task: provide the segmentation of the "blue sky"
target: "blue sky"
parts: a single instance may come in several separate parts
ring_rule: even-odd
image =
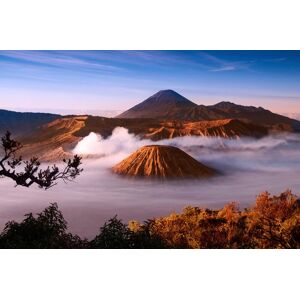
[[[173,89],[198,104],[212,104],[222,101],[228,101],[248,105],[262,106],[277,112],[283,113],[300,114],[300,51],[0,51],[0,108],[29,111],[47,111],[65,113],[82,113],[107,114],[122,111],[145,99],[159,90],[164,89]]]

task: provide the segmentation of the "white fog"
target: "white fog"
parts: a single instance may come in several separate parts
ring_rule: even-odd
[[[241,208],[253,205],[256,195],[266,190],[273,194],[279,193],[289,188],[296,194],[300,194],[299,174],[300,164],[300,135],[290,134],[269,136],[258,140],[245,138],[234,140],[218,138],[192,137],[183,137],[155,142],[157,144],[165,144],[177,146],[203,163],[219,170],[223,174],[214,178],[202,180],[164,181],[156,181],[144,179],[133,179],[123,178],[111,173],[110,168],[115,164],[143,145],[155,143],[148,140],[142,140],[131,134],[124,128],[116,128],[110,138],[104,139],[92,132],[75,146],[74,153],[97,155],[102,158],[92,159],[85,159],[83,163],[84,171],[73,183],[61,183],[46,192],[34,186],[29,189],[22,187],[14,187],[14,183],[9,179],[1,178],[0,183],[1,198],[0,205],[0,224],[1,230],[8,220],[21,220],[24,214],[30,212],[39,212],[52,202],[57,202],[65,217],[68,222],[70,231],[83,237],[92,238],[98,231],[100,226],[111,217],[116,215],[124,221],[135,219],[142,221],[150,218],[167,215],[173,212],[179,212],[187,205],[215,208],[219,208],[231,201],[237,201]]]

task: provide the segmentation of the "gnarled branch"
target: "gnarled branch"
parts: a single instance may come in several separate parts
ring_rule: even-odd
[[[48,189],[56,185],[58,180],[62,180],[66,182],[74,180],[83,170],[80,166],[82,157],[76,155],[71,159],[64,159],[65,166],[62,170],[55,165],[49,166],[45,169],[40,168],[41,164],[37,157],[32,157],[30,160],[24,161],[21,156],[17,156],[17,152],[22,148],[22,144],[12,139],[10,131],[5,134],[2,138],[1,141],[3,156],[0,160],[0,176],[11,178],[17,184],[25,187],[29,187],[33,184],[37,184],[41,188]]]

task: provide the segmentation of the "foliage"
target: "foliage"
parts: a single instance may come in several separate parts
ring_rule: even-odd
[[[45,169],[40,168],[41,163],[36,156],[28,160],[22,160],[22,156],[17,156],[17,152],[22,149],[22,144],[12,139],[10,132],[6,132],[6,134],[2,137],[1,142],[3,156],[0,160],[0,177],[6,177],[10,178],[18,185],[29,187],[33,184],[37,184],[41,188],[48,189],[57,184],[57,180],[63,180],[64,182],[73,180],[84,170],[80,167],[82,158],[76,155],[72,159],[64,160],[65,166],[61,171],[56,165],[49,166]]]
[[[258,196],[254,208],[249,213],[249,217],[251,221],[249,224],[249,233],[255,245],[259,245],[260,248],[300,248],[300,203],[290,191],[286,191],[280,195],[271,197],[269,193],[265,192]]]
[[[161,237],[167,244],[170,248],[300,248],[300,205],[299,201],[289,190],[278,196],[271,196],[266,192],[259,195],[253,208],[248,209],[244,211],[240,211],[235,203],[230,203],[220,210],[213,210],[203,209],[196,207],[186,207],[182,214],[173,214],[167,217],[155,219],[151,227],[151,233]]]
[[[117,219],[117,215],[103,225],[100,229],[100,234],[95,237],[91,242],[91,247],[93,248],[122,249],[130,248],[130,231],[125,224],[123,224],[121,220]]]
[[[131,248],[146,249],[161,249],[168,248],[167,244],[165,242],[162,238],[151,231],[151,227],[154,220],[147,220],[142,225],[135,221],[131,221],[128,225],[128,227],[131,231]]]
[[[147,221],[144,226],[139,226],[137,230],[133,230],[128,226],[124,224],[116,216],[107,222],[100,229],[100,233],[90,243],[91,248],[114,249],[146,248],[165,248],[163,241],[159,237],[150,234],[150,233]]]
[[[90,241],[81,239],[77,236],[67,232],[67,224],[56,203],[52,204],[36,217],[31,213],[26,215],[24,220],[19,223],[14,221],[8,222],[0,236],[0,248],[95,248],[106,249],[161,248],[300,248],[300,202],[289,190],[277,196],[272,196],[266,192],[259,195],[254,206],[248,209],[241,211],[236,203],[230,203],[220,210],[212,210],[195,207],[188,207],[180,214],[172,214],[166,217],[148,220],[142,224],[136,221],[130,221],[128,226],[115,216],[101,227],[98,235]]]
[[[78,236],[67,233],[67,223],[58,208],[57,204],[53,203],[43,211],[34,217],[32,213],[25,215],[25,219],[19,223],[14,221],[11,221],[6,224],[4,229],[0,236],[0,247],[3,248],[81,248],[85,246],[85,241],[81,240]]]

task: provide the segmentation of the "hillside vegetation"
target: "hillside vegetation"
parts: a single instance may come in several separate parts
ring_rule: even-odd
[[[236,203],[230,203],[220,210],[213,210],[196,207],[186,207],[182,213],[178,214],[171,214],[170,216],[156,219],[151,223],[151,233],[160,237],[171,248],[300,248],[300,203],[290,191],[287,191],[278,196],[272,196],[266,192],[261,194],[257,197],[255,205],[252,208],[241,211]]]
[[[14,221],[8,222],[0,236],[0,248],[110,248],[191,248],[195,249],[202,248],[300,248],[300,202],[289,190],[277,196],[272,196],[266,192],[259,195],[254,206],[245,210],[239,210],[237,203],[230,203],[220,210],[213,210],[196,207],[188,207],[181,213],[146,221],[142,224],[136,221],[130,221],[128,225],[125,224],[115,216],[107,222],[100,228],[99,233],[95,238],[89,241],[81,238],[68,232],[67,222],[58,208],[57,204],[52,204],[35,217],[30,213],[26,215],[24,220],[18,223]]]

